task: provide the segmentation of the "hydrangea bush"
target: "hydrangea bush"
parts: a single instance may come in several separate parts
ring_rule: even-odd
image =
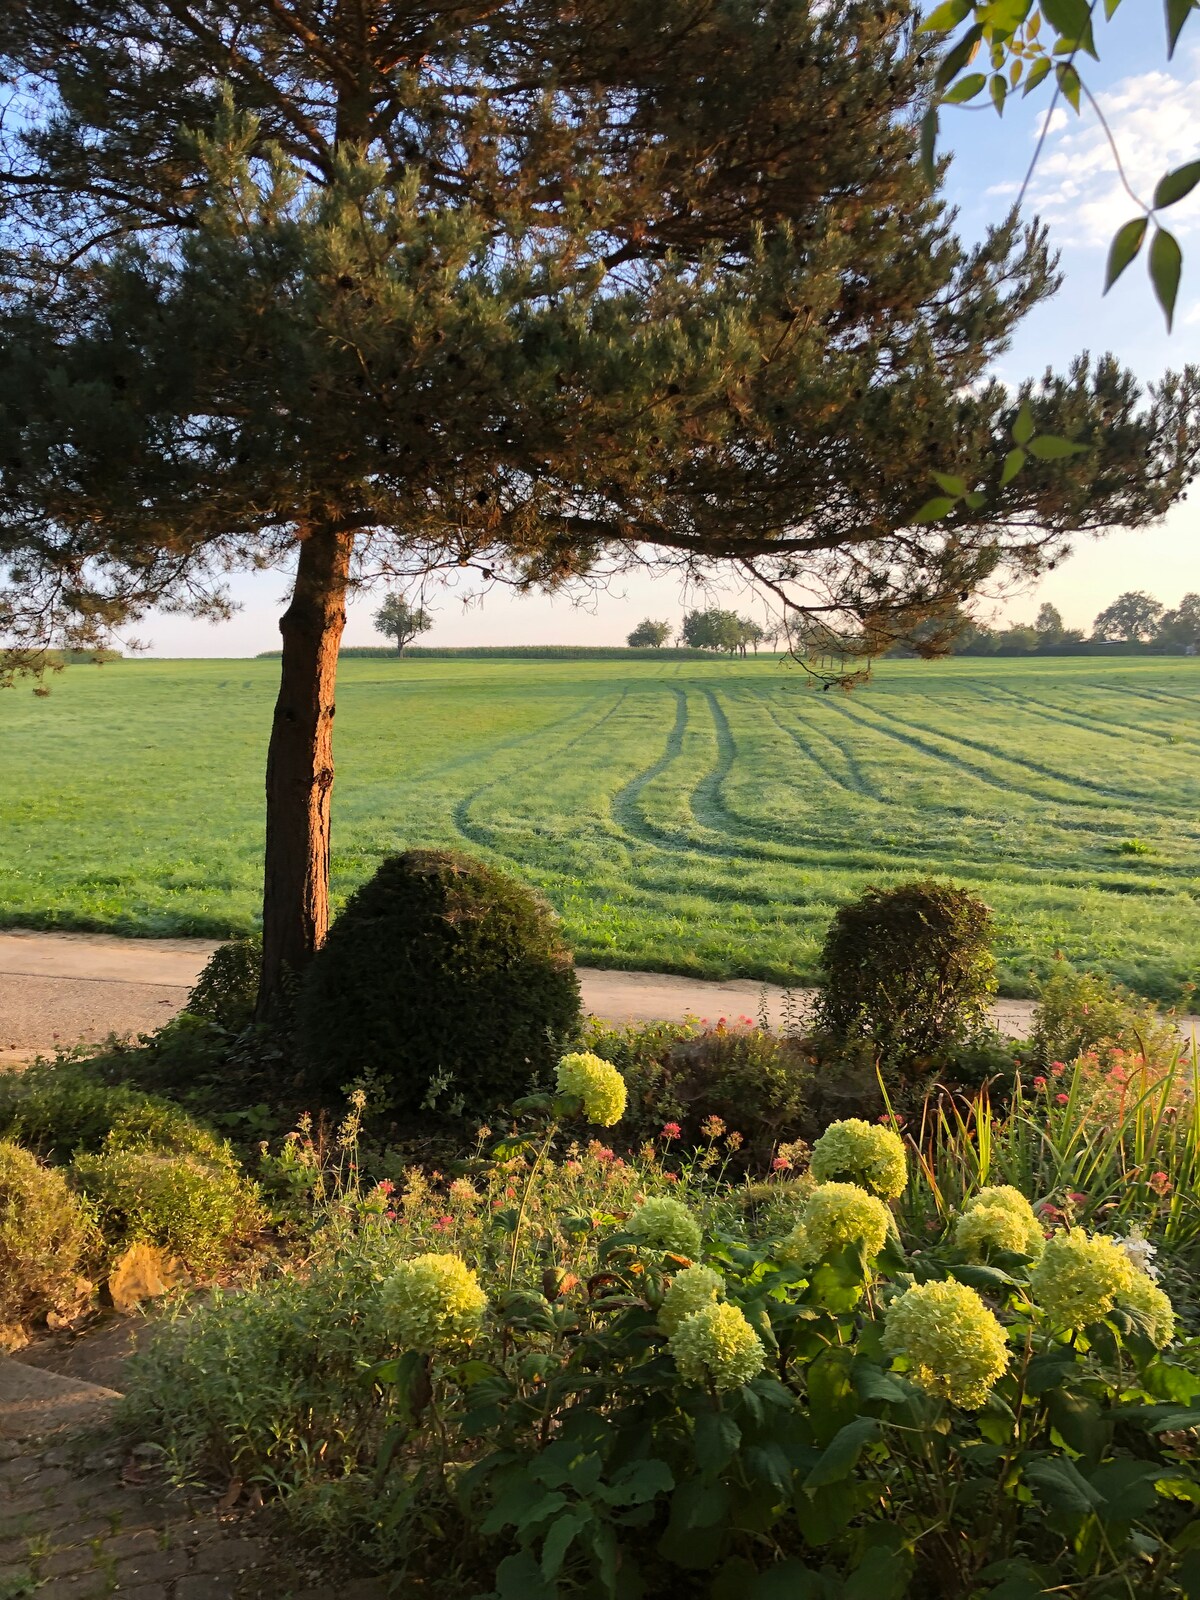
[[[1200,1377],[1174,1337],[1175,1313],[1138,1242],[1040,1224],[1028,1198],[1010,1186],[978,1190],[939,1231],[904,1242],[884,1195],[896,1196],[895,1146],[867,1124],[836,1124],[823,1136],[817,1183],[787,1207],[743,1207],[698,1165],[670,1170],[652,1144],[626,1163],[596,1141],[570,1144],[571,1116],[596,1116],[602,1082],[577,1061],[564,1063],[556,1093],[517,1102],[514,1126],[495,1144],[484,1129],[475,1157],[449,1180],[418,1173],[354,1196],[316,1269],[330,1310],[302,1284],[266,1285],[202,1310],[142,1361],[156,1369],[155,1405],[134,1388],[183,1471],[220,1468],[262,1485],[296,1482],[291,1503],[324,1537],[420,1577],[426,1592],[527,1600],[566,1597],[793,1595],[835,1600],[854,1592],[904,1597],[1186,1592],[1199,1493]],[[310,1439],[319,1360],[339,1375],[347,1399],[319,1407],[321,1437],[338,1442],[318,1484],[278,1450],[280,1437]],[[269,1371],[275,1407],[288,1406],[293,1383],[307,1409],[263,1428],[273,1453],[257,1461],[242,1418],[267,1404],[242,1357],[243,1339]],[[228,1424],[219,1431],[211,1374],[220,1373]],[[220,1454],[213,1441],[236,1431],[242,1448]],[[300,1303],[316,1326],[296,1334]]]

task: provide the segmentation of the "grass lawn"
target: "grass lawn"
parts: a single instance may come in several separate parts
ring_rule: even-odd
[[[682,661],[660,661],[345,660],[338,699],[333,878],[338,897],[370,874],[380,857],[411,844],[456,844],[510,867],[543,889],[560,911],[580,959],[594,964],[808,982],[831,907],[869,883],[939,873],[978,890],[996,908],[1004,990],[1021,994],[1056,952],[1171,1001],[1200,973],[1200,659],[886,662],[865,689],[814,694],[801,671],[773,659]],[[263,765],[278,666],[270,660],[134,661],[65,670],[45,700],[20,690],[0,696],[0,921],[8,925],[222,935],[254,926],[261,880]]]

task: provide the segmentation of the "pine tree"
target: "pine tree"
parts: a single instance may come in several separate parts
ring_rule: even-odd
[[[1057,285],[1043,233],[1011,217],[974,250],[961,247],[919,164],[916,127],[933,72],[909,6],[791,0],[486,0],[433,9],[402,0],[9,0],[0,66],[17,99],[0,132],[0,558],[7,566],[0,623],[15,668],[52,642],[92,642],[154,605],[220,610],[222,573],[245,566],[295,568],[267,766],[263,1006],[326,934],[334,678],[348,590],[359,582],[465,573],[531,590],[647,561],[702,579],[730,561],[788,612],[882,648],[1007,566],[1029,576],[1058,557],[1071,533],[1153,521],[1179,494],[1197,456],[1197,374],[1169,376],[1146,398],[1114,361],[1084,362],[1013,395],[985,375],[1022,317]],[[1023,400],[1039,432],[1086,444],[1081,454],[1003,469]],[[933,469],[980,484],[933,523],[921,518]]]

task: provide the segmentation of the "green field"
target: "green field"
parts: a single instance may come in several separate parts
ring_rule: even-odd
[[[868,883],[937,872],[980,890],[997,910],[1004,990],[1021,994],[1057,951],[1172,1001],[1200,972],[1200,659],[887,663],[854,694],[814,692],[801,671],[773,659],[678,661],[354,660],[344,662],[338,702],[333,874],[340,898],[387,854],[410,844],[455,843],[520,871],[558,906],[580,959],[599,964],[802,982],[810,978],[830,908]],[[0,695],[0,920],[8,924],[217,935],[253,926],[260,881],[262,771],[277,663],[139,661],[65,670],[44,700],[20,689]]]

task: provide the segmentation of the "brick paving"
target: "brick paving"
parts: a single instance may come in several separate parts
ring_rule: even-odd
[[[244,1516],[220,1512],[211,1498],[185,1497],[154,1481],[153,1469],[79,1439],[39,1441],[0,1440],[0,1600],[95,1600],[112,1595],[125,1600],[299,1600],[389,1600],[386,1581],[333,1577],[273,1535],[270,1512]]]

